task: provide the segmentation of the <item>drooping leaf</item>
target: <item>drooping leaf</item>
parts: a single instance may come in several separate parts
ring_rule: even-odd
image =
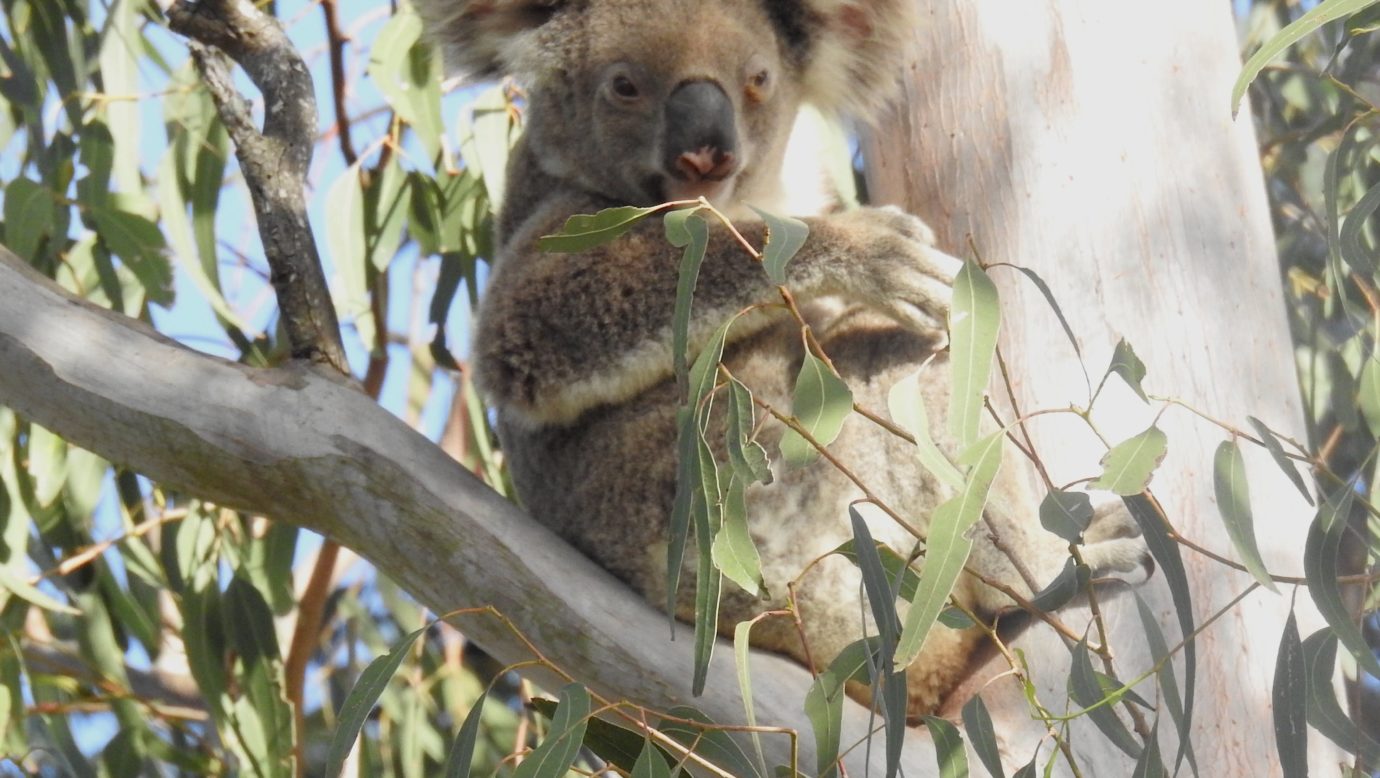
[[[1266,568],[1257,546],[1244,460],[1241,452],[1235,441],[1224,441],[1217,449],[1214,459],[1214,485],[1217,504],[1229,536],[1246,567],[1254,578],[1271,591],[1277,590]]]
[[[388,653],[373,660],[364,670],[341,706],[328,751],[325,775],[338,775],[368,715],[416,640],[426,631],[427,627],[422,627],[410,633],[395,644]]]
[[[813,354],[806,352],[797,378],[793,395],[792,414],[819,445],[827,446],[837,437],[853,407],[852,393],[844,382],[832,373],[827,365]],[[799,467],[814,461],[819,455],[817,449],[799,433],[790,428],[783,436],[780,443],[782,456],[788,465]]]
[[[54,209],[58,207],[54,197],[48,189],[26,178],[14,178],[4,186],[3,218],[6,226],[5,237],[9,249],[26,260],[34,260],[41,242],[52,235],[54,224]]]
[[[1080,346],[1062,310],[1046,282],[1036,272],[1029,268],[1020,266],[1011,265],[1026,276],[1037,288],[1055,314],[1068,340],[1072,346],[1078,359],[1079,366],[1083,374],[1090,393],[1091,389],[1090,381],[1083,360]]]
[[[722,575],[715,566],[713,558],[712,539],[721,526],[721,495],[717,465],[702,434],[697,434],[696,439],[701,485],[693,497],[692,514],[698,556],[697,560],[695,601],[693,694],[700,695],[703,691],[717,638],[718,616],[721,597]]]
[[[753,211],[763,220],[767,228],[766,242],[762,252],[763,266],[770,280],[775,284],[786,285],[785,269],[788,262],[796,255],[808,236],[809,229],[806,223],[798,219],[773,215],[752,206]]]
[[[1266,65],[1299,40],[1327,23],[1347,16],[1373,4],[1376,0],[1325,0],[1287,26],[1264,44],[1247,60],[1232,89],[1231,100],[1232,113],[1234,117],[1247,87]]]
[[[672,356],[675,373],[682,395],[688,392],[689,346],[689,328],[694,293],[702,263],[706,253],[708,237],[707,224],[692,208],[668,213],[664,220],[667,238],[673,245],[684,249],[678,273],[677,291],[672,323]]]
[[[926,727],[935,745],[939,778],[965,778],[969,775],[967,756],[964,742],[956,727],[948,721],[932,716],[925,716]]]
[[[1356,271],[1371,276],[1376,271],[1376,263],[1374,257],[1375,249],[1362,244],[1365,226],[1380,207],[1380,183],[1369,189],[1356,203],[1348,213],[1342,223],[1338,238],[1338,249],[1343,260]]]
[[[950,358],[953,377],[949,406],[949,430],[963,448],[970,446],[977,440],[984,399],[995,353],[1000,322],[1000,309],[996,286],[976,262],[968,261],[955,277],[950,315]]]
[[[1351,653],[1363,670],[1380,678],[1380,665],[1342,597],[1337,578],[1340,567],[1340,552],[1342,540],[1346,533],[1354,493],[1350,484],[1343,484],[1320,505],[1318,512],[1309,530],[1304,550],[1304,571],[1309,593],[1320,612],[1340,641]]]
[[[727,452],[735,472],[745,483],[770,483],[773,478],[765,449],[751,438],[757,422],[751,392],[735,378],[728,381],[729,403],[725,435]]]
[[[1092,667],[1086,640],[1075,645],[1068,684],[1070,696],[1088,711],[1087,715],[1107,739],[1132,758],[1138,758],[1143,750],[1142,746],[1117,716],[1112,703],[1093,707],[1107,697]]]
[[[878,648],[879,638],[874,637],[849,644],[814,681],[807,692],[804,707],[815,737],[816,747],[816,774],[822,778],[837,775],[837,763],[841,742],[841,725],[845,683],[850,680],[866,682],[872,653]]]
[[[931,518],[925,561],[915,597],[911,600],[897,648],[896,665],[906,667],[917,656],[937,616],[944,606],[971,551],[973,544],[967,532],[981,517],[992,482],[1000,466],[1004,435],[998,432],[980,441],[963,454],[959,461],[973,464],[963,491],[938,507]]]
[[[487,692],[475,700],[448,752],[443,771],[446,778],[469,778],[474,752],[478,737],[485,702],[487,698]]]
[[[173,302],[172,272],[166,253],[166,243],[162,233],[155,224],[141,215],[106,207],[93,206],[88,210],[97,225],[100,238],[138,278],[150,300],[165,306]]]
[[[1302,778],[1308,775],[1307,744],[1307,715],[1308,687],[1302,645],[1292,607],[1279,644],[1272,691],[1273,713],[1277,752],[1284,778]]]
[[[651,741],[647,740],[631,772],[633,778],[671,778],[671,771],[661,752]]]
[[[1102,459],[1103,475],[1093,483],[1093,488],[1108,490],[1124,497],[1138,494],[1145,491],[1155,470],[1162,461],[1167,452],[1167,436],[1154,425],[1143,432],[1113,447]]]
[[[404,3],[392,16],[380,31],[371,48],[367,72],[379,92],[402,120],[412,127],[430,159],[438,158],[445,129],[441,114],[439,65],[419,43],[423,32],[423,22],[410,5]]]
[[[962,708],[962,718],[969,741],[982,764],[993,778],[1005,778],[992,719],[981,697],[976,695]]]
[[[1132,773],[1132,778],[1168,778],[1169,774],[1163,762],[1158,741],[1158,722],[1156,722],[1147,740],[1146,745],[1137,761]]]
[[[908,601],[913,597],[919,584],[919,575],[915,570],[909,567],[905,559],[885,544],[875,544],[876,552],[885,570],[887,579],[893,582],[899,581],[898,595]],[[859,564],[855,540],[850,539],[836,548],[831,553],[838,554],[856,565]]]
[[[1303,496],[1310,506],[1314,505],[1314,500],[1293,462],[1287,456],[1277,435],[1261,421],[1253,416],[1249,416],[1248,420],[1256,430],[1264,446],[1276,463]]]
[[[1071,557],[1066,562],[1060,574],[1031,599],[1031,604],[1039,610],[1052,612],[1061,608],[1081,593],[1086,590],[1091,578],[1091,570],[1085,565],[1077,565]]]
[[[58,613],[62,613],[74,616],[81,615],[79,610],[58,600],[32,585],[13,567],[7,564],[0,566],[0,590],[6,591],[40,608]]]
[[[1089,526],[1094,516],[1094,512],[1088,495],[1081,493],[1053,490],[1043,499],[1038,511],[1041,524],[1044,529],[1057,535],[1071,544],[1078,544],[1082,542],[1082,534]]]
[[[610,241],[625,233],[643,219],[658,210],[651,207],[621,206],[602,210],[592,215],[572,215],[558,233],[540,238],[538,248],[543,251],[563,253],[582,252]],[[668,224],[668,238],[670,228]]]
[[[1306,674],[1307,702],[1307,722],[1337,745],[1367,761],[1373,762],[1380,759],[1380,741],[1369,727],[1360,727],[1347,714],[1339,704],[1333,690],[1333,679],[1336,669],[1337,637],[1327,628],[1322,628],[1304,640],[1302,646],[1303,661]]]
[[[591,699],[588,691],[582,684],[572,683],[561,689],[558,705],[545,739],[541,741],[514,771],[514,778],[562,778],[578,757],[583,742],[591,707]]]
[[[900,623],[895,606],[896,590],[882,563],[877,547],[863,518],[853,505],[849,510],[859,568],[862,574],[864,589],[879,635],[880,643],[871,680],[874,698],[882,702],[885,732],[886,777],[891,778],[897,774],[906,729],[907,695],[904,669],[894,665],[894,651],[899,637]]]
[[[1157,673],[1162,699],[1173,723],[1181,746],[1176,759],[1175,772],[1186,757],[1194,774],[1198,774],[1196,759],[1189,740],[1188,723],[1168,647],[1166,639],[1154,614],[1139,592],[1133,591],[1140,619],[1149,645],[1151,658],[1157,664],[1163,662]]]
[[[888,408],[892,420],[913,436],[916,442],[918,458],[925,469],[956,492],[964,488],[964,477],[959,471],[939,449],[931,434],[920,383],[923,368],[904,378],[891,388],[888,394]]]
[[[360,172],[360,164],[356,163],[345,169],[331,186],[326,197],[327,208],[337,222],[337,227],[326,232],[326,243],[331,255],[333,265],[343,282],[343,294],[336,298],[337,313],[343,321],[353,321],[363,342],[371,348],[374,344],[376,327],[385,324],[374,320],[369,301],[367,262],[367,246],[365,240],[365,201]]]
[[[750,632],[754,621],[740,621],[735,627],[733,642],[736,668],[740,694],[744,705],[746,723],[751,727],[757,727],[750,672]],[[765,776],[767,770],[759,734],[754,731],[751,735],[757,765]]]
[[[665,712],[670,716],[688,721],[697,722],[703,726],[690,725],[668,719],[663,720],[656,726],[661,732],[687,747],[693,746],[696,753],[732,775],[747,778],[763,778],[732,736],[723,730],[714,728],[714,722],[699,710],[686,706],[676,706]]]
[[[1142,382],[1146,374],[1146,367],[1136,354],[1131,346],[1126,340],[1121,339],[1115,348],[1108,370],[1108,374],[1115,374],[1122,378],[1133,391],[1145,402],[1150,402],[1143,388]]]
[[[760,556],[748,529],[745,484],[736,473],[729,477],[729,482],[724,494],[721,525],[713,540],[712,554],[714,563],[723,574],[751,595],[758,595],[766,590],[762,577]]]
[[[1380,357],[1371,354],[1362,364],[1357,385],[1357,405],[1366,422],[1372,436],[1380,438]]]
[[[1195,633],[1195,622],[1191,592],[1179,545],[1171,539],[1155,504],[1146,496],[1142,494],[1122,498],[1125,505],[1141,530],[1143,539],[1171,591],[1171,597],[1182,635],[1186,637]],[[1196,688],[1196,641],[1188,641],[1182,648],[1184,672],[1184,693],[1182,721],[1179,725],[1180,749],[1175,765],[1180,764],[1191,748],[1190,736]],[[1143,614],[1143,618],[1153,614]]]

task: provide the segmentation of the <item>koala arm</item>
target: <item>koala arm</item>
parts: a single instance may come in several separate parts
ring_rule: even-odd
[[[672,323],[681,251],[668,244],[660,217],[648,219],[617,240],[578,254],[544,253],[537,248],[538,237],[557,231],[569,213],[595,211],[599,205],[570,209],[567,202],[559,217],[534,215],[504,246],[481,313],[475,348],[479,380],[488,397],[512,419],[538,425],[570,423],[595,405],[621,403],[672,375]],[[787,286],[800,301],[835,295],[876,307],[908,327],[928,333],[945,328],[952,278],[961,263],[933,248],[931,232],[916,218],[892,209],[863,209],[852,212],[806,219],[811,236],[787,267]],[[762,269],[724,227],[711,219],[708,245],[694,297],[689,339],[695,349],[729,316],[754,304],[780,302],[779,294]],[[729,332],[733,341],[766,327],[772,318],[764,312],[744,317]],[[734,225],[752,245],[762,246],[766,226],[757,220]]]

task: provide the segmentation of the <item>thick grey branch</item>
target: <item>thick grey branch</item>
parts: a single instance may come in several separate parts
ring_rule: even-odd
[[[235,145],[237,157],[250,192],[280,308],[294,358],[330,363],[345,374],[349,374],[335,313],[306,214],[304,188],[317,128],[317,114],[312,82],[306,66],[276,20],[247,0],[180,0],[167,11],[172,29],[192,39],[190,50]],[[218,49],[240,64],[264,96],[265,118],[262,133],[255,131],[248,102],[234,89],[227,64]]]
[[[193,495],[316,530],[356,550],[436,613],[490,605],[510,617],[549,659],[597,691],[664,710],[672,705],[693,704],[718,722],[742,722],[743,712],[728,645],[721,646],[702,698],[689,695],[692,644],[687,628],[674,643],[667,638],[666,617],[481,483],[434,445],[345,383],[302,368],[254,369],[187,350],[138,322],[71,297],[0,247],[0,402],[71,442]],[[754,653],[751,669],[758,722],[799,730],[803,768],[813,770],[813,740],[801,707],[810,678],[803,669],[779,657]],[[459,628],[503,663],[532,659],[520,640],[491,616],[461,618]],[[914,731],[905,755],[908,774],[923,775],[933,769],[933,748],[924,732]],[[869,718],[864,707],[847,704],[843,743],[850,744],[867,730]],[[761,737],[772,763],[786,764],[788,741],[781,734]],[[849,767],[863,776],[869,749],[859,747],[848,756]],[[883,748],[870,748],[873,774],[882,774]],[[560,682],[551,672],[533,670],[534,679],[550,687]]]

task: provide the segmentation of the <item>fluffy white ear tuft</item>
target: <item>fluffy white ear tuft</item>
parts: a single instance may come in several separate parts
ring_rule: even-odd
[[[523,69],[523,60],[536,30],[549,20],[564,4],[565,0],[412,0],[425,24],[426,35],[443,52],[447,72],[474,78],[484,78],[515,73]]]
[[[812,37],[812,47],[804,78],[807,100],[825,111],[835,111],[866,120],[875,116],[893,97],[907,47],[913,39],[918,21],[918,0],[805,0],[813,16],[822,27]]]

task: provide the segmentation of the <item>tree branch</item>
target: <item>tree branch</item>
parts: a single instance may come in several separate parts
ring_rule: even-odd
[[[339,326],[306,214],[304,188],[317,128],[317,113],[311,78],[305,64],[276,20],[245,0],[181,0],[167,11],[171,29],[190,38],[189,49],[232,140],[250,194],[293,357],[315,363],[329,363],[346,376],[350,374],[340,337]],[[262,134],[254,127],[248,101],[234,89],[227,60],[222,51],[242,67],[265,97],[265,116]]]
[[[361,553],[437,614],[490,605],[514,620],[547,657],[600,693],[661,709],[690,703],[720,723],[741,722],[743,712],[728,645],[722,644],[702,697],[691,697],[692,644],[687,627],[676,641],[668,640],[665,616],[485,486],[430,442],[343,381],[299,367],[261,370],[193,352],[133,320],[72,297],[7,251],[0,253],[0,402],[68,440],[163,483],[227,506],[266,515],[320,532]],[[750,663],[758,722],[800,731],[803,764],[810,764],[814,741],[801,707],[810,678],[805,670],[781,657],[755,652]],[[532,658],[519,638],[490,616],[461,618],[460,629],[502,662],[515,663]],[[935,754],[926,732],[910,731],[904,766],[915,775],[932,770]],[[868,730],[867,709],[848,702],[844,719],[845,747]],[[875,775],[884,769],[884,748],[854,748],[846,763],[861,776],[870,749]],[[777,765],[788,762],[786,737],[762,736],[768,759]],[[555,678],[543,668],[527,669],[534,681],[551,685]]]

